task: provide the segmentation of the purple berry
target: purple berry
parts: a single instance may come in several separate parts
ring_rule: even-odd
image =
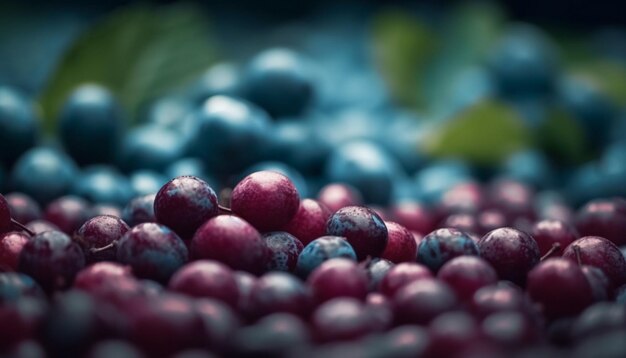
[[[112,216],[96,216],[85,222],[78,230],[74,236],[74,240],[78,241],[82,246],[86,253],[86,258],[88,262],[105,261],[113,261],[116,257],[116,243],[130,228],[123,220],[118,217]]]
[[[433,278],[432,274],[428,268],[420,264],[414,263],[403,263],[393,266],[381,281],[380,286],[380,292],[391,298],[403,287],[412,282],[424,279],[431,279]]]
[[[85,265],[85,258],[81,247],[68,236],[62,232],[56,231],[48,231],[34,236],[24,245],[20,258],[19,267],[20,271],[32,276],[45,290],[50,291],[59,288],[67,288],[73,281],[75,276]]]
[[[616,245],[612,242],[604,238],[595,236],[586,236],[575,241],[566,248],[562,256],[567,259],[577,262],[582,265],[588,265],[599,268],[604,272],[611,282],[611,288],[618,287],[626,283],[626,260]]]
[[[0,233],[4,233],[12,230],[13,224],[11,220],[12,218],[11,214],[11,210],[9,204],[5,198],[1,193],[0,195]]]
[[[409,262],[414,261],[417,254],[417,246],[412,234],[404,227],[397,223],[393,222],[385,222],[388,232],[388,239],[386,247],[381,256],[381,257],[394,263]]]
[[[285,231],[293,235],[305,245],[318,238],[325,235],[326,229],[326,224],[332,212],[323,204],[317,201],[310,199],[303,199],[300,203],[299,209],[291,220],[283,229]]]
[[[255,273],[261,273],[266,270],[271,254],[261,235],[254,227],[244,220],[236,216],[228,215],[219,215],[209,220],[198,229],[191,242],[190,249],[192,257],[196,259],[212,259],[223,263],[236,270],[243,270]]]
[[[26,298],[44,298],[44,293],[39,285],[29,276],[25,274],[17,272],[0,272],[0,306]]]
[[[588,203],[582,208],[578,212],[576,216],[576,227],[581,236],[598,236],[606,238],[619,246],[626,244],[626,205],[615,199],[613,200],[595,200]]]
[[[432,320],[428,327],[430,341],[426,349],[425,357],[455,357],[469,350],[480,338],[480,334],[477,323],[473,317],[466,312],[456,311],[441,314]]]
[[[315,339],[320,342],[341,341],[354,340],[360,338],[374,330],[372,325],[373,317],[369,314],[366,306],[360,301],[353,298],[344,297],[331,300],[319,306],[312,315],[311,324]]]
[[[527,313],[530,306],[523,292],[520,288],[509,282],[502,281],[496,284],[480,288],[475,292],[470,304],[470,310],[478,317],[482,319],[496,312],[511,311]]]
[[[394,267],[393,263],[385,259],[379,258],[375,258],[364,263],[366,263],[365,267],[369,282],[368,287],[369,291],[376,291],[379,289],[380,283],[388,273],[390,269]]]
[[[353,248],[343,237],[331,236],[323,236],[307,244],[299,255],[296,268],[297,273],[303,277],[307,277],[311,272],[325,261],[334,258],[342,257],[356,261],[356,254]]]
[[[435,229],[435,222],[436,220],[432,213],[423,205],[417,202],[402,202],[391,207],[390,209],[391,219],[411,231],[414,231],[424,235]]]
[[[368,279],[364,269],[357,265],[354,261],[343,258],[335,258],[324,262],[319,267],[314,270],[308,278],[307,283],[311,289],[316,302],[321,303],[337,297],[350,297],[362,300],[366,297],[368,289]]]
[[[417,253],[417,260],[428,267],[435,273],[448,261],[455,257],[463,255],[478,255],[478,249],[473,239],[467,234],[458,230],[449,228],[442,228],[434,231],[425,236],[421,241]]]
[[[310,339],[310,334],[307,325],[300,319],[296,316],[286,313],[276,313],[265,317],[261,319],[253,325],[244,328],[237,331],[232,344],[234,349],[233,356],[242,357],[285,357],[294,356],[296,351],[308,346]]]
[[[27,228],[36,234],[38,234],[42,233],[46,231],[62,231],[56,225],[48,221],[44,220],[34,220],[25,225],[26,227]]]
[[[279,312],[290,313],[300,317],[307,318],[312,302],[310,293],[307,287],[298,279],[294,276],[283,272],[270,272],[260,277],[254,284],[251,289],[250,296],[250,306],[251,312],[255,317],[260,317]]]
[[[205,341],[211,350],[222,353],[228,349],[228,342],[239,328],[241,324],[241,320],[233,310],[227,305],[220,301],[208,298],[195,299],[194,305],[195,310],[199,316],[203,324],[203,333],[205,337]]]
[[[244,313],[248,313],[251,311],[250,309],[251,291],[253,286],[257,279],[257,277],[247,272],[243,271],[234,271],[234,277],[237,283],[238,288],[239,292],[239,298],[237,304],[238,311]]]
[[[496,271],[484,260],[479,257],[473,256],[459,256],[447,262],[438,272],[437,278],[446,283],[454,290],[459,300],[467,302],[472,299],[475,292],[482,287],[489,285],[494,284],[498,281],[498,277]]]
[[[494,209],[489,210],[482,211],[478,216],[478,223],[480,230],[479,234],[485,234],[493,230],[506,226],[507,221],[503,213]]]
[[[172,291],[188,295],[194,297],[208,297],[220,300],[235,308],[239,297],[239,289],[231,269],[219,262],[206,260],[199,260],[188,264],[179,269],[171,278],[168,287]]]
[[[586,277],[591,287],[593,296],[595,302],[608,300],[610,291],[610,282],[608,278],[601,269],[592,266],[586,265],[582,265],[581,269],[583,273]]]
[[[148,222],[156,222],[157,220],[154,213],[154,201],[157,194],[147,194],[149,195],[140,196],[133,199],[125,206],[122,213],[122,217],[129,225],[134,226]]]
[[[526,314],[514,311],[504,311],[491,314],[483,320],[481,327],[481,333],[489,340],[498,344],[503,347],[518,348],[531,345],[537,339],[538,333],[538,328]]]
[[[117,259],[120,263],[129,265],[132,269],[134,274],[142,278],[146,278],[161,282],[166,282],[181,267],[188,261],[188,251],[183,241],[170,229],[162,225],[154,223],[144,223],[136,226],[127,231],[118,242],[117,247]]]
[[[380,345],[386,354],[385,356],[394,357],[421,357],[425,351],[429,340],[428,332],[422,327],[415,325],[404,325],[393,329],[386,333],[381,345]]]
[[[27,233],[11,231],[0,235],[0,271],[16,271],[18,267],[20,255],[24,247],[30,240],[30,236]]]
[[[355,188],[349,185],[341,183],[333,183],[327,185],[320,190],[317,198],[319,202],[327,206],[331,213],[335,212],[344,207],[348,206],[363,205],[363,199],[359,191]]]
[[[154,213],[158,222],[169,227],[184,239],[191,238],[197,229],[205,222],[218,214],[218,208],[217,197],[213,189],[205,181],[193,176],[181,176],[171,180],[162,187],[156,195],[154,202]]]
[[[34,220],[40,219],[42,215],[41,209],[38,203],[28,195],[18,192],[14,192],[6,195],[6,200],[10,208],[11,216],[17,221],[23,224],[26,224]]]
[[[593,302],[593,297],[591,287],[580,267],[575,263],[569,260],[560,258],[552,258],[542,262],[534,268],[528,273],[527,290],[532,300],[539,304],[543,313],[548,317],[552,318],[578,314]]]
[[[399,324],[427,324],[437,316],[453,309],[457,306],[457,300],[453,291],[445,284],[440,281],[433,279],[421,279],[413,282],[403,287],[397,292],[393,298],[393,303],[395,320]]]
[[[499,228],[488,233],[479,240],[478,245],[481,257],[491,264],[498,274],[499,278],[505,280],[510,280],[516,283],[523,283],[526,278],[526,274],[539,262],[540,254],[539,247],[533,238],[529,235],[523,232],[510,228]]]
[[[46,208],[44,214],[44,219],[57,226],[60,230],[69,235],[72,235],[89,217],[90,207],[89,203],[80,197],[72,196],[64,196],[52,201]]]
[[[379,257],[386,247],[388,238],[388,231],[382,219],[372,210],[366,207],[358,206],[349,206],[338,210],[329,218],[326,231],[328,235],[345,237],[355,251],[359,260],[363,260],[369,256],[374,257]]]
[[[551,256],[559,256],[565,249],[571,243],[578,238],[578,234],[574,228],[563,222],[554,220],[543,220],[534,224],[530,233],[537,243],[540,250],[540,255],[543,256],[547,254],[550,250],[554,250]]]
[[[231,200],[231,208],[234,214],[238,215],[250,223],[260,231],[266,231],[279,230],[291,221],[296,214],[300,204],[300,199],[296,188],[289,178],[279,173],[271,171],[261,171],[250,174],[237,184],[233,190]]]
[[[271,252],[271,258],[267,269],[271,271],[273,270],[291,272],[295,270],[298,261],[298,257],[303,249],[303,245],[296,237],[286,232],[276,231],[263,234],[263,240]]]
[[[122,218],[122,210],[117,206],[109,204],[97,204],[92,207],[90,214],[92,217],[105,215],[112,216],[120,218]]]
[[[130,267],[112,262],[98,262],[83,269],[77,274],[74,283],[74,288],[80,289],[89,292],[94,292],[105,285],[110,284],[114,284],[121,279],[131,279],[133,278]]]
[[[453,228],[466,233],[471,234],[475,234],[481,231],[478,221],[475,215],[466,213],[460,213],[456,214],[449,215],[441,224],[442,227]]]

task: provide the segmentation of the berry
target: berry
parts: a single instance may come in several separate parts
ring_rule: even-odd
[[[297,238],[286,232],[277,231],[275,232],[270,232],[262,235],[266,245],[272,253],[270,262],[267,268],[269,271],[274,270],[290,272],[294,271],[298,262],[298,258],[303,249],[303,245]]]
[[[261,235],[254,227],[244,220],[238,217],[230,215],[218,215],[205,223],[197,230],[191,241],[190,248],[192,257],[196,259],[210,259],[222,262],[233,269],[248,271],[254,273],[261,273],[265,271],[271,256],[271,251],[266,245]]]
[[[534,342],[538,335],[538,328],[525,314],[514,311],[503,311],[491,314],[483,320],[481,327],[482,334],[487,337],[490,341],[495,342],[502,346],[514,348],[528,346]]]
[[[227,305],[220,301],[208,298],[200,298],[195,300],[194,305],[194,309],[199,316],[203,324],[203,332],[205,337],[204,341],[213,351],[222,352],[229,348],[228,343],[234,333],[239,329],[241,322],[237,314]]]
[[[94,345],[89,351],[86,357],[89,358],[105,358],[109,357],[130,358],[143,358],[144,356],[135,346],[127,342],[120,340],[103,340]]]
[[[403,203],[396,204],[391,207],[390,212],[392,219],[399,224],[411,231],[414,231],[424,235],[435,229],[435,219],[430,211],[423,205],[417,202],[401,202]]]
[[[356,261],[357,258],[353,248],[343,237],[331,236],[324,236],[312,241],[304,247],[299,256],[297,261],[296,272],[301,276],[306,277],[317,267],[327,260],[340,257],[350,259]]]
[[[478,249],[476,244],[472,238],[467,234],[456,229],[442,228],[434,231],[425,236],[420,242],[417,253],[417,258],[419,262],[425,265],[435,273],[448,261],[455,257],[463,255],[478,255]]]
[[[89,218],[89,203],[80,197],[72,196],[64,196],[52,201],[46,208],[44,214],[44,219],[58,227],[60,230],[69,235],[73,234]]]
[[[546,255],[552,248],[553,252],[550,256],[559,256],[565,249],[571,243],[579,237],[575,229],[562,221],[552,220],[543,220],[534,224],[530,233],[537,243],[540,250],[540,255]]]
[[[23,153],[35,144],[38,136],[38,119],[35,113],[35,106],[22,95],[12,88],[0,86],[0,162],[10,165]]]
[[[34,220],[41,219],[42,215],[41,209],[38,203],[29,196],[18,192],[14,192],[9,194],[5,197],[10,208],[11,216],[17,221],[23,224],[27,224]]]
[[[595,236],[586,236],[575,241],[567,247],[563,253],[563,258],[565,258],[581,264],[597,267],[603,271],[609,279],[611,283],[611,288],[618,287],[626,283],[626,261],[617,246],[610,241],[604,238]]]
[[[592,290],[593,297],[596,302],[600,301],[604,301],[609,298],[610,290],[610,283],[608,278],[601,269],[591,266],[586,265],[582,265],[581,269],[588,281]]]
[[[321,342],[354,340],[372,332],[373,328],[372,324],[373,318],[368,312],[366,306],[360,301],[353,298],[344,297],[333,299],[319,306],[312,315],[311,322],[313,333],[316,339]]]
[[[325,205],[318,201],[311,199],[303,199],[300,203],[298,210],[294,216],[282,229],[286,231],[294,236],[305,245],[318,238],[325,235],[326,229],[326,224],[331,214],[331,212]]]
[[[359,191],[355,188],[347,184],[339,183],[333,183],[325,186],[318,192],[318,201],[322,204],[326,205],[331,212],[333,213],[342,208],[348,206],[357,206],[363,204],[363,200]]]
[[[588,203],[582,208],[578,212],[576,216],[576,227],[581,236],[598,236],[603,237],[611,241],[617,245],[622,245],[626,244],[626,210],[626,206],[615,200],[595,200]]]
[[[281,272],[270,272],[260,277],[253,285],[250,292],[250,307],[251,313],[257,317],[260,317],[279,312],[290,313],[301,317],[306,318],[311,307],[311,295],[308,289],[300,280],[289,274]]]
[[[359,260],[363,260],[368,256],[375,257],[379,257],[385,249],[388,239],[388,231],[382,219],[372,210],[366,207],[358,206],[349,206],[338,210],[328,220],[326,231],[328,235],[345,237],[354,249]]]
[[[160,172],[166,168],[172,163],[182,157],[185,153],[187,143],[183,139],[183,135],[173,130],[151,124],[136,127],[129,131],[123,139],[119,149],[120,155],[119,163],[121,168],[125,171],[130,172],[135,170],[144,169],[156,171]]]
[[[308,327],[302,320],[295,316],[287,313],[276,313],[265,317],[261,319],[255,324],[240,330],[236,333],[232,343],[237,357],[282,357],[289,356],[295,351],[308,345],[310,338]]]
[[[437,274],[437,278],[446,283],[454,290],[459,300],[467,302],[471,300],[477,290],[488,285],[494,284],[499,280],[496,271],[484,260],[475,256],[460,256],[451,260],[444,264]]]
[[[18,267],[20,255],[24,247],[31,238],[28,234],[20,232],[8,232],[0,235],[0,270],[5,271],[16,271]]]
[[[426,356],[439,357],[453,357],[468,350],[476,341],[480,339],[480,335],[477,323],[472,316],[464,312],[453,312],[444,313],[433,319],[428,326],[428,330],[430,341],[426,349]]]
[[[19,270],[31,276],[47,291],[51,291],[55,289],[68,287],[73,282],[75,275],[85,266],[85,258],[81,247],[68,236],[62,232],[56,231],[47,231],[32,237],[24,246],[20,255]]]
[[[19,300],[27,298],[44,298],[44,293],[39,285],[29,276],[23,273],[15,272],[0,272],[0,305],[16,302]]]
[[[572,261],[560,258],[553,258],[542,262],[534,268],[528,273],[527,290],[531,298],[540,305],[543,312],[546,316],[551,318],[578,314],[593,302],[593,297],[591,287],[580,267]]]
[[[156,218],[154,212],[154,201],[157,194],[150,194],[148,195],[140,196],[133,199],[125,206],[122,212],[122,217],[125,222],[132,226],[147,222],[156,222]]]
[[[239,297],[239,289],[231,269],[219,262],[207,260],[198,260],[182,267],[174,274],[169,282],[168,288],[173,291],[188,295],[194,297],[207,297],[219,300],[234,307],[235,307]]]
[[[279,230],[290,221],[297,213],[300,203],[299,195],[293,183],[285,176],[276,172],[266,171],[260,171],[249,175],[236,185],[232,192],[231,207],[233,213],[240,216],[261,231]]]
[[[339,297],[349,297],[364,300],[367,294],[368,288],[368,279],[365,270],[352,261],[344,258],[333,258],[323,263],[313,271],[307,280],[307,284],[310,288],[316,302],[321,303]]]
[[[395,320],[399,324],[427,324],[437,316],[456,307],[457,300],[453,291],[445,284],[440,281],[433,279],[422,279],[410,283],[401,288],[393,297],[393,303]]]
[[[482,319],[496,312],[501,312],[512,311],[526,313],[529,311],[529,303],[524,295],[524,293],[520,288],[509,282],[505,281],[499,283],[483,287],[477,290],[474,294],[470,304],[470,310],[477,316]]]
[[[433,278],[432,274],[428,268],[420,264],[414,263],[401,263],[391,268],[383,278],[380,283],[380,292],[391,298],[403,287],[412,282],[424,279],[429,279]]]
[[[83,268],[76,276],[73,287],[82,290],[89,292],[97,292],[98,290],[106,285],[115,284],[121,279],[133,279],[130,267],[121,265],[113,262],[99,262]]]
[[[172,179],[161,188],[154,199],[154,213],[159,223],[168,226],[184,239],[191,238],[198,228],[205,222],[218,214],[217,196],[211,187],[205,182],[198,178],[190,176],[183,176]]]
[[[167,227],[154,223],[144,223],[136,226],[127,231],[118,242],[117,247],[117,261],[121,263],[129,265],[137,277],[152,279],[161,282],[167,282],[174,273],[188,261],[188,251],[183,241],[172,231]]]
[[[539,247],[533,238],[526,233],[510,228],[499,228],[488,233],[479,240],[478,245],[481,257],[491,264],[498,274],[500,279],[509,280],[518,283],[523,283],[526,278],[526,274],[539,262],[540,254]]]
[[[153,171],[147,170],[139,170],[132,173],[129,177],[129,182],[134,196],[139,196],[157,193],[162,186],[168,181],[165,176],[159,173]]]
[[[121,173],[114,167],[105,165],[93,165],[95,166],[86,167],[81,174],[76,180],[72,188],[72,193],[76,195],[84,198],[93,203],[116,205],[123,206],[134,196],[133,190],[127,177]]]
[[[388,231],[388,242],[381,256],[382,257],[394,263],[407,262],[414,261],[417,254],[417,246],[412,234],[404,227],[397,223],[386,221],[385,225]]]
[[[48,221],[44,220],[34,220],[25,225],[28,229],[36,234],[38,234],[47,231],[61,231],[58,226]]]
[[[393,263],[385,259],[379,258],[374,258],[365,263],[366,272],[368,277],[369,285],[368,284],[369,291],[376,291],[379,289],[380,283],[388,273],[390,269],[394,267]]]
[[[112,262],[116,257],[116,243],[130,228],[122,219],[112,216],[95,216],[84,223],[78,230],[74,236],[74,240],[78,241],[83,247],[86,253],[86,258],[88,262],[103,261],[107,260]]]

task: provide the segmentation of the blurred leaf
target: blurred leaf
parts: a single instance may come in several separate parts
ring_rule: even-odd
[[[399,9],[391,9],[380,13],[374,18],[373,29],[373,37],[374,57],[394,96],[402,103],[417,106],[423,103],[423,95],[415,89],[420,75],[431,59],[436,48],[435,44],[438,42],[437,35],[423,22],[419,18]]]
[[[164,7],[141,5],[123,8],[107,16],[78,38],[65,55],[40,98],[40,102],[43,108],[47,130],[53,129],[59,111],[68,94],[78,85],[87,82],[95,82],[106,86],[116,94],[130,114],[134,116],[139,106],[143,103],[173,90],[187,83],[213,62],[215,54],[208,27],[208,23],[201,10],[191,5],[179,4]]]
[[[617,103],[621,105],[626,105],[626,66],[620,62],[598,59],[596,59],[576,66],[571,70],[578,75],[588,78],[599,85],[599,87]]]
[[[462,4],[452,8],[442,28],[443,35],[441,48],[431,66],[422,78],[422,85],[427,96],[427,100],[432,106],[431,110],[437,112],[445,108],[452,91],[452,85],[459,74],[470,66],[480,63],[485,57],[499,36],[506,17],[502,10],[496,3],[484,1],[485,2],[473,2]]]
[[[485,100],[468,108],[446,122],[423,144],[426,152],[437,157],[452,157],[466,160],[479,165],[492,165],[497,164],[514,152],[527,147],[531,145],[531,135],[516,111],[505,104],[492,100]]]
[[[590,159],[591,154],[584,130],[576,120],[565,111],[558,108],[550,108],[545,121],[536,131],[535,136],[538,146],[559,162],[565,162],[571,164],[578,164]]]

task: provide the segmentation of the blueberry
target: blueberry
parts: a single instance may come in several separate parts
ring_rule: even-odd
[[[433,203],[439,201],[445,192],[460,183],[470,181],[472,178],[471,170],[466,162],[454,160],[443,160],[434,163],[422,169],[415,174],[415,184],[418,189],[418,195],[427,203]]]
[[[252,59],[245,72],[244,83],[244,91],[246,98],[262,107],[275,117],[296,115],[304,111],[312,101],[315,94],[315,86],[310,65],[296,53],[286,49],[278,48],[264,51]]]
[[[312,241],[304,247],[298,258],[297,267],[298,274],[305,277],[309,275],[311,272],[325,261],[334,258],[342,257],[357,261],[356,260],[356,254],[351,246],[344,238],[335,236],[324,236]]]
[[[98,165],[85,168],[73,185],[72,192],[76,195],[83,197],[93,203],[118,205],[123,206],[131,199],[134,193],[127,177],[121,173],[114,167],[103,165]]]
[[[120,164],[123,169],[129,171],[140,169],[148,169],[158,171],[164,170],[169,165],[184,155],[187,144],[182,134],[169,129],[152,124],[148,124],[134,128],[126,134],[122,142],[120,150]]]
[[[139,170],[132,173],[129,177],[130,185],[132,189],[134,196],[140,196],[157,193],[162,186],[167,182],[167,178],[163,175],[157,172],[152,171],[148,170]]]
[[[41,288],[33,278],[23,273],[15,272],[2,272],[0,275],[0,301],[3,305],[11,302],[15,302],[20,299],[27,297],[40,298],[44,298],[44,293]]]
[[[59,116],[59,136],[64,147],[71,156],[81,165],[87,164],[111,162],[115,157],[116,152],[125,124],[125,119],[120,106],[117,101],[107,89],[93,84],[87,84],[76,88],[71,94],[64,105]]]
[[[327,223],[327,235],[345,237],[355,251],[359,260],[364,260],[367,256],[375,257],[379,257],[383,252],[388,242],[388,230],[380,216],[375,212],[367,207],[357,206],[351,206],[340,209],[331,216]]]
[[[164,97],[157,100],[150,104],[144,119],[144,123],[154,125],[171,130],[184,133],[189,122],[189,116],[193,109],[193,106],[186,100],[182,98],[172,96],[170,97]]]
[[[241,73],[237,67],[231,63],[224,62],[213,65],[202,74],[197,81],[191,88],[191,97],[194,103],[201,104],[207,99],[216,95],[240,96],[242,91],[242,84]]]
[[[146,195],[133,198],[124,208],[122,212],[122,217],[125,222],[132,226],[147,222],[156,222],[156,218],[154,212],[154,200],[157,194],[150,194]]]
[[[216,190],[220,189],[219,183],[201,159],[192,157],[184,157],[170,164],[165,170],[165,176],[170,179],[181,176],[195,176],[207,182],[210,186]]]
[[[434,231],[423,237],[418,248],[417,255],[417,261],[429,267],[433,272],[437,272],[444,264],[455,257],[463,255],[479,255],[479,251],[477,246],[473,239],[467,234],[456,229],[442,228]]]
[[[551,166],[546,157],[543,153],[536,151],[524,151],[513,154],[509,157],[504,164],[503,175],[510,178],[515,179],[539,189],[549,187],[554,183],[555,175]]]
[[[12,164],[23,153],[35,144],[38,134],[38,120],[36,117],[33,104],[12,88],[4,87],[0,87],[0,162],[7,164]]]
[[[268,270],[292,272],[295,270],[299,255],[303,249],[303,244],[296,237],[286,232],[276,231],[263,234],[263,238],[267,246],[272,251],[272,257],[268,266]]]
[[[11,173],[11,186],[16,190],[24,193],[32,197],[40,203],[46,203],[56,198],[69,192],[72,184],[76,176],[77,169],[75,164],[67,155],[54,149],[43,147],[35,147],[22,155],[17,161]]]

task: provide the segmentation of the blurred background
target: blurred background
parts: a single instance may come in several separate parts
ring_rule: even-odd
[[[384,206],[409,199],[435,204],[446,191],[460,183],[510,177],[536,190],[554,192],[574,206],[596,197],[626,195],[626,31],[623,6],[617,1],[551,1],[540,5],[521,0],[503,2],[433,1],[279,1],[268,3],[249,1],[176,2],[72,1],[0,1],[0,114],[3,190],[21,190],[44,202],[67,192],[89,196],[93,200],[123,205],[132,196],[151,192],[174,174],[193,173],[203,176],[217,188],[231,187],[244,174],[264,167],[283,171],[295,181],[304,196],[313,196],[325,183],[341,181],[356,186],[368,203]],[[68,173],[80,173],[81,183],[60,183],[52,193],[25,182],[38,161],[59,161]],[[96,115],[124,123],[107,138],[92,133],[104,131],[81,127],[81,118]],[[125,191],[106,189],[107,180],[129,188]],[[16,100],[29,110],[16,115]]]

